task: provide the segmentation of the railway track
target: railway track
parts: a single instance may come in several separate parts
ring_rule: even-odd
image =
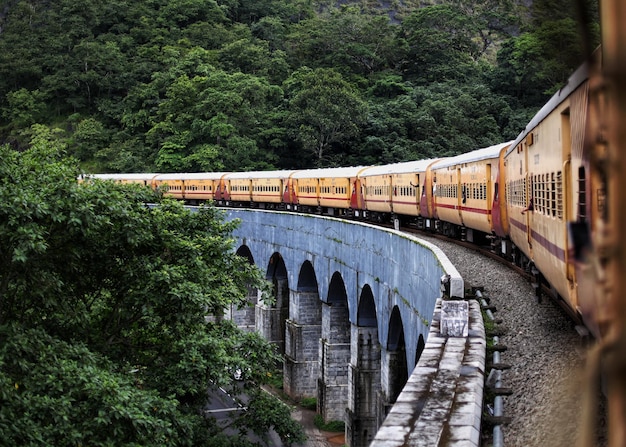
[[[400,230],[414,235],[418,237],[429,238],[439,241],[456,244],[461,247],[473,251],[482,256],[498,262],[528,281],[534,289],[537,302],[541,303],[543,297],[549,298],[563,310],[569,317],[575,325],[576,329],[580,336],[585,337],[589,337],[589,333],[584,327],[583,323],[578,314],[575,313],[550,285],[543,281],[537,276],[537,272],[530,268],[521,267],[513,262],[504,258],[492,250],[490,246],[479,245],[469,242],[450,238],[440,234],[417,229],[409,227],[402,227]]]
[[[556,299],[537,300],[537,290],[533,285],[534,275],[524,269],[507,262],[487,249],[414,230],[411,233],[441,248],[465,280],[466,289],[481,287],[495,313],[495,317],[499,322],[496,327],[500,345],[506,345],[507,349],[500,352],[499,361],[511,367],[501,373],[501,387],[510,390],[510,395],[502,396],[504,423],[501,427],[502,444],[494,444],[511,447],[575,446],[581,424],[583,377],[586,346],[575,327],[579,324],[558,303]],[[483,434],[483,446],[493,445],[492,422],[485,417],[482,424],[488,428]],[[604,445],[604,434],[600,433],[598,446]],[[549,296],[550,291],[542,287],[541,292]]]

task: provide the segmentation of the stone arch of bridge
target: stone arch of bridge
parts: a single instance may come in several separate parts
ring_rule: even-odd
[[[403,321],[399,307],[397,305],[393,307],[388,323],[389,327],[387,345],[381,356],[382,364],[382,379],[381,383],[383,400],[386,414],[396,401],[408,379],[408,361],[406,353],[405,332]]]
[[[319,348],[319,364],[320,362],[318,385],[318,411],[325,421],[344,420],[346,409],[348,405],[348,371],[350,358],[351,336],[351,325],[349,317],[349,308],[347,291],[344,279],[339,271],[335,271],[332,275],[328,288],[328,293],[322,305],[322,330]]]
[[[232,320],[240,329],[251,332],[255,330],[255,309],[259,300],[260,292],[256,287],[248,286],[247,290],[246,305],[241,307],[232,304],[226,309],[225,316],[228,319]],[[236,250],[236,255],[240,256],[248,260],[248,262],[251,266],[255,264],[254,258],[250,249],[247,245],[242,245]]]
[[[319,296],[319,287],[315,270],[311,261],[306,260],[300,265],[296,288],[289,291],[289,317],[286,322],[285,347],[285,360],[283,366],[283,386],[286,393],[294,399],[298,400],[304,397],[312,397],[316,395],[319,370],[319,342],[322,329],[322,303]]]
[[[360,446],[369,445],[376,433],[380,417],[379,404],[379,395],[381,391],[381,344],[379,340],[378,321],[376,309],[376,302],[371,286],[367,284],[362,287],[358,302],[357,317],[356,323],[351,326],[351,350],[349,372],[349,393],[346,426],[346,440],[349,445]]]
[[[285,333],[286,323],[289,313],[289,281],[287,269],[283,256],[278,252],[274,252],[269,258],[267,262],[266,273],[265,278],[272,283],[273,302],[268,303],[262,300],[257,304],[256,317],[256,328],[266,340],[277,345],[278,350],[281,354],[285,354]]]
[[[381,385],[386,379],[391,384],[397,383],[397,379],[381,377],[389,371],[389,354],[405,344],[407,370],[412,370],[422,352],[437,298],[441,293],[441,277],[450,275],[450,296],[462,296],[463,282],[454,268],[438,249],[425,242],[392,230],[376,228],[370,225],[292,213],[268,213],[264,211],[228,209],[229,219],[240,218],[240,224],[234,233],[239,243],[246,246],[275,289],[275,304],[266,309],[262,302],[256,305],[256,330],[268,340],[280,343],[281,338],[288,337],[284,344],[291,344],[285,353],[295,367],[290,377],[316,377],[305,385],[295,384],[291,396],[318,396],[324,419],[339,419],[346,423],[346,444],[356,446],[369,445],[385,412],[385,394],[392,397],[394,385]],[[347,385],[341,385],[340,378],[343,373],[340,364],[347,373]],[[347,391],[348,399],[329,397],[336,391],[342,397]],[[287,329],[281,331],[280,321],[287,322]],[[309,306],[306,317],[299,309]],[[301,340],[313,340],[314,344],[306,344]],[[318,363],[312,359],[316,350]],[[318,372],[310,374],[297,371],[314,371]]]

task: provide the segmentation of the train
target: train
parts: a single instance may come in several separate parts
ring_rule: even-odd
[[[581,66],[535,116],[515,140],[470,151],[461,155],[376,166],[359,166],[315,169],[237,172],[112,174],[96,174],[88,177],[127,183],[138,183],[160,190],[165,194],[193,205],[209,201],[221,206],[257,208],[312,213],[384,223],[392,223],[397,227],[409,226],[480,244],[488,244],[494,252],[533,273],[539,283],[545,283],[559,300],[598,338],[602,335],[602,325],[590,295],[580,293],[580,251],[585,239],[585,229],[597,214],[605,212],[605,186],[601,177],[593,174],[583,156],[587,110],[589,63]]]

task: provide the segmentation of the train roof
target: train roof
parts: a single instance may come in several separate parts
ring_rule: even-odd
[[[105,180],[131,180],[135,181],[148,180],[152,180],[156,176],[160,174],[156,173],[124,173],[126,174],[118,173],[110,173],[108,174],[85,174],[82,178],[91,178]]]
[[[537,125],[541,122],[566,99],[582,84],[588,79],[589,73],[589,63],[584,63],[570,76],[566,84],[556,93],[550,99],[539,111],[526,126],[524,130],[520,133],[509,149],[506,154],[507,155],[515,149]]]
[[[297,171],[293,174],[292,178],[296,179],[313,178],[339,177],[348,178],[356,177],[360,172],[368,168],[364,166],[357,166],[355,167],[346,167],[326,168],[310,169]]]
[[[365,177],[377,175],[409,173],[414,172],[418,173],[421,172],[425,172],[428,166],[439,159],[427,159],[425,160],[420,160],[390,164],[370,167],[360,173],[359,177]]]
[[[433,164],[433,169],[443,168],[459,164],[469,163],[477,161],[495,158],[498,158],[501,150],[507,147],[512,143],[510,142],[501,143],[455,156],[442,159]]]
[[[283,179],[288,178],[296,171],[292,170],[275,170],[273,171],[258,171],[240,172],[227,174],[225,178],[229,180],[234,179],[263,179],[278,178]]]
[[[158,174],[155,180],[161,181],[164,180],[218,180],[222,177],[228,173],[225,172],[199,172],[195,173],[174,173]]]

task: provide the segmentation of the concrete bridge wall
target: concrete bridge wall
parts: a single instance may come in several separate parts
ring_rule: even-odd
[[[449,296],[463,298],[463,281],[456,269],[437,247],[406,234],[366,224],[303,214],[227,209],[227,219],[238,219],[242,222],[235,234],[240,254],[247,256],[266,273],[274,288],[275,302],[269,305],[258,301],[255,291],[251,291],[250,300],[255,309],[232,311],[240,326],[259,331],[285,354],[284,375],[285,391],[293,398],[318,397],[318,412],[327,420],[343,420],[346,424],[346,444],[354,447],[369,446],[414,369],[426,345],[437,300],[442,296],[442,277],[449,276]]]

